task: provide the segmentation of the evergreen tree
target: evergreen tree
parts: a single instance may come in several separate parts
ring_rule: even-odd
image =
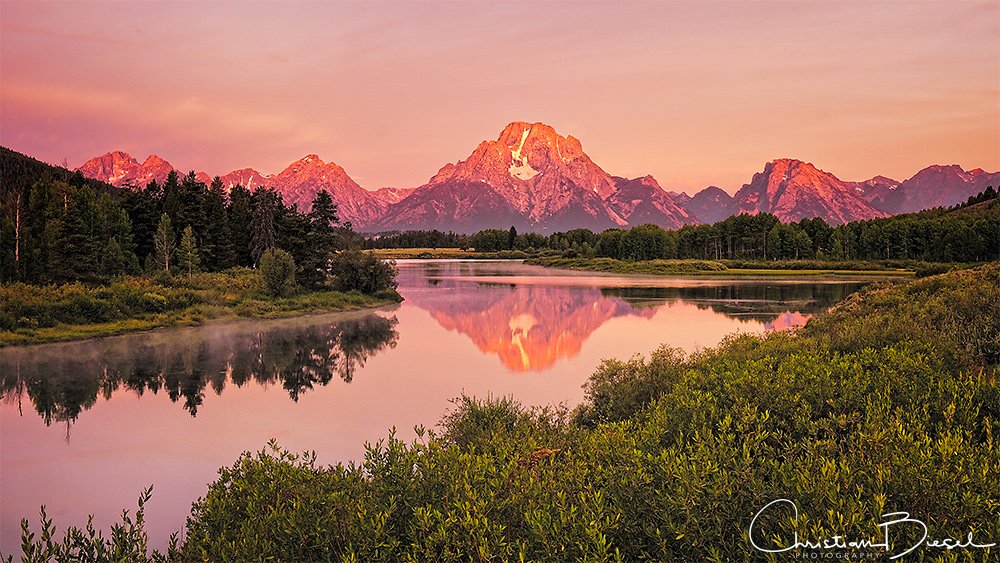
[[[518,234],[515,226],[511,226],[507,236],[506,247],[507,250],[514,250]]]
[[[132,232],[132,238],[134,242],[134,251],[141,261],[153,255],[154,251],[153,243],[158,220],[161,212],[162,198],[163,194],[162,189],[154,179],[142,190],[123,190],[120,197],[122,205],[133,227]]]
[[[205,269],[213,271],[223,270],[235,266],[236,262],[228,215],[226,211],[226,200],[225,191],[221,180],[218,176],[213,179],[205,200],[205,208],[207,219],[206,232],[202,239],[202,265]]]
[[[297,262],[299,266],[299,282],[308,287],[316,287],[322,284],[328,273],[330,260],[338,247],[338,234],[335,226],[338,221],[336,205],[327,191],[321,190],[313,200],[311,211],[307,216],[308,224],[302,256]]]
[[[162,213],[160,220],[154,239],[155,259],[158,266],[164,270],[169,271],[175,247],[175,235],[172,229],[170,217],[165,213]]]
[[[252,266],[254,262],[251,251],[251,224],[252,220],[251,203],[251,192],[237,184],[230,192],[227,213],[235,261],[236,266]]]
[[[259,188],[254,192],[251,200],[252,214],[250,226],[251,236],[251,254],[254,264],[258,264],[261,256],[265,251],[275,246],[277,214],[281,205],[279,197],[274,190],[270,189]]]
[[[19,243],[17,231],[15,227],[15,219],[22,212],[19,208],[15,210],[15,206],[20,206],[20,192],[16,198],[12,195],[0,200],[0,283],[12,281],[17,278],[19,272],[16,256],[17,244]]]
[[[282,248],[288,248],[296,264],[300,264],[311,251],[308,245],[309,223],[307,215],[299,212],[295,206],[286,207],[279,206],[276,221],[275,246]]]
[[[67,185],[62,222],[62,242],[61,255],[65,262],[62,273],[63,279],[90,279],[95,277],[97,273],[101,242],[99,238],[100,227],[98,221],[93,189],[86,187],[77,190]]]
[[[180,190],[180,183],[176,171],[171,170],[168,174],[162,187],[162,206],[161,211],[172,218],[176,217],[176,214],[179,206]]]
[[[138,264],[137,259],[134,254],[126,252],[118,241],[116,237],[111,237],[108,241],[101,253],[99,261],[99,272],[102,276],[107,277],[129,273],[134,274],[138,269]]]
[[[180,244],[177,250],[177,263],[189,276],[198,270],[200,259],[193,229],[190,225],[184,228],[182,235]]]

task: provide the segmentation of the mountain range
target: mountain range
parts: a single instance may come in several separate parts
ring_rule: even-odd
[[[574,136],[563,136],[544,123],[514,122],[505,127],[496,140],[483,140],[466,159],[444,165],[426,184],[413,188],[384,188],[369,191],[356,183],[341,166],[310,154],[294,162],[277,174],[265,175],[249,167],[218,176],[225,187],[271,187],[302,210],[307,210],[319,190],[329,191],[338,205],[342,221],[350,221],[356,229],[371,232],[416,229],[433,229],[472,232],[485,228],[508,228],[512,225],[523,231],[552,232],[582,227],[594,230],[654,223],[669,229],[689,224],[712,223],[738,213],[771,213],[786,222],[819,216],[832,225],[959,203],[990,185],[1000,186],[1000,172],[989,173],[981,169],[966,171],[957,165],[927,167],[903,182],[880,176],[859,182],[845,181],[804,161],[785,158],[769,162],[733,195],[713,185],[691,195],[664,190],[652,175],[630,179],[609,174],[591,159]],[[125,152],[115,151],[90,159],[78,168],[82,175],[118,186],[143,186],[153,180],[162,183],[174,166],[154,154],[141,163]],[[213,178],[199,171],[196,177],[207,184]]]

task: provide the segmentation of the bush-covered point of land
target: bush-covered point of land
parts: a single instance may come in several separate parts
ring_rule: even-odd
[[[383,260],[373,254],[355,250],[338,252],[331,261],[331,272],[334,278],[334,286],[341,291],[359,291],[366,294],[373,294],[385,291],[394,291],[397,286],[395,265],[391,262]]]
[[[218,273],[170,274],[163,271],[154,277],[123,277],[102,286],[77,283],[52,285],[0,284],[0,345],[18,344],[109,335],[167,326],[200,324],[209,319],[228,318],[264,318],[374,306],[402,299],[393,291],[384,291],[374,296],[354,292],[326,291],[300,292],[275,298],[267,291],[260,271],[246,268],[237,268]]]

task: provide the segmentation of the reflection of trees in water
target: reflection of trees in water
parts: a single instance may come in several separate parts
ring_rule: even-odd
[[[762,283],[758,281],[753,283],[722,285],[701,285],[685,287],[605,288],[601,290],[603,296],[623,298],[635,307],[656,307],[679,301],[692,304],[703,310],[709,310],[739,320],[767,322],[775,321],[782,313],[793,312],[810,315],[825,311],[864,285],[864,282],[819,284],[807,283],[796,284],[780,283]]]
[[[221,394],[229,381],[239,387],[251,382],[266,384],[279,382],[293,400],[314,387],[327,385],[334,377],[350,382],[369,357],[387,348],[395,347],[397,340],[396,319],[371,314],[362,317],[339,320],[335,323],[273,327],[260,331],[235,331],[222,328],[172,333],[168,331],[146,335],[40,347],[0,350],[0,396],[4,401],[21,403],[25,395],[48,426],[54,421],[72,421],[95,404],[99,395],[108,398],[121,387],[137,394],[165,392],[172,402],[183,401],[183,407],[195,416],[209,386],[217,394]]]

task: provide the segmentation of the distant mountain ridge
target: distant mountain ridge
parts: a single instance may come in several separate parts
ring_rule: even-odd
[[[743,186],[733,197],[730,208],[736,214],[772,213],[783,221],[797,221],[807,218],[820,217],[832,224],[839,224],[861,219],[884,217],[886,213],[872,206],[853,190],[851,185],[838,179],[834,175],[820,170],[808,163],[792,159],[780,159],[768,163],[762,172],[755,174],[750,183]]]
[[[371,232],[413,229],[433,229],[471,232],[488,227],[550,232],[585,227],[596,231],[652,223],[671,229],[688,224],[713,223],[739,213],[772,213],[785,222],[819,216],[832,225],[959,203],[990,185],[1000,186],[1000,172],[966,171],[956,165],[927,167],[903,182],[880,176],[858,182],[845,181],[804,161],[786,158],[769,162],[732,196],[714,185],[691,195],[665,191],[652,175],[631,179],[613,176],[588,157],[578,139],[561,135],[545,123],[510,122],[495,140],[483,140],[466,159],[444,165],[426,184],[413,188],[364,189],[340,166],[310,153],[276,174],[266,175],[247,167],[218,176],[227,190],[238,184],[251,189],[262,186],[275,188],[285,200],[306,211],[320,190],[330,191],[344,221],[350,221],[357,229]],[[162,183],[173,166],[155,154],[141,163],[126,152],[114,151],[89,160],[77,169],[85,176],[117,186],[143,186],[154,180]],[[196,178],[208,184],[212,177],[199,171]]]

